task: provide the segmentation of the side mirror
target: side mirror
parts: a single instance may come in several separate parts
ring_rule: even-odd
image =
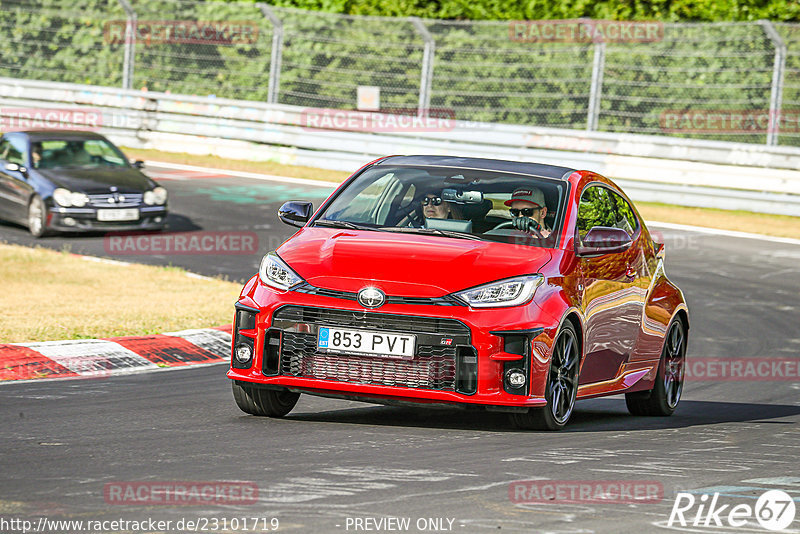
[[[624,230],[612,227],[595,226],[589,230],[583,240],[582,244],[576,244],[576,254],[579,256],[587,256],[621,252],[627,250],[632,244],[631,236]]]
[[[144,162],[141,160],[136,160],[130,163],[135,168],[139,169],[143,169],[144,167]]]
[[[307,223],[313,214],[313,205],[311,202],[303,201],[291,201],[283,204],[278,211],[278,215],[281,221],[290,226],[301,227]]]
[[[15,163],[7,163],[5,167],[6,170],[9,171],[19,172],[23,174],[24,176],[27,172],[27,168],[23,166],[19,165]]]

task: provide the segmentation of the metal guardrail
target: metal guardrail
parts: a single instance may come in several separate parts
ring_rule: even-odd
[[[715,207],[800,216],[800,148],[667,138],[630,134],[614,134],[465,121],[445,121],[446,127],[419,131],[349,131],[312,127],[308,117],[314,110],[286,105],[116,89],[105,87],[0,78],[0,125],[25,128],[39,126],[34,117],[44,119],[43,110],[81,110],[95,115],[94,127],[126,146],[205,154],[211,153],[231,158],[265,160],[351,171],[371,158],[389,154],[448,154],[542,162],[590,169],[618,180],[635,200],[648,200],[682,205]],[[55,119],[63,126],[82,126],[75,114],[65,113]],[[26,123],[20,118],[23,112],[34,118]]]

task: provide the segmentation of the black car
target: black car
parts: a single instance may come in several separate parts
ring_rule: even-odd
[[[122,152],[104,136],[93,132],[42,130],[38,131],[10,132],[0,137],[0,219],[22,224],[28,227],[32,235],[39,237],[51,231],[159,230],[164,228],[167,216],[167,191],[141,172],[142,162],[131,164]]]

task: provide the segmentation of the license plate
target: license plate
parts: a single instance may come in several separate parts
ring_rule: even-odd
[[[389,358],[412,359],[415,352],[416,336],[409,334],[355,330],[326,327],[320,327],[318,332],[317,347],[323,351],[338,353],[360,355],[371,355]]]
[[[139,220],[139,210],[135,208],[130,209],[99,209],[97,212],[97,217],[98,221],[124,221]]]

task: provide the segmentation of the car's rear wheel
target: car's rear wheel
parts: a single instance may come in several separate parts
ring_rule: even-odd
[[[674,413],[680,400],[683,388],[684,379],[686,344],[686,329],[681,319],[675,319],[671,324],[666,337],[654,387],[648,391],[630,393],[626,394],[626,402],[629,412],[634,415],[647,416],[668,416]]]
[[[288,414],[295,406],[301,394],[283,390],[284,391],[264,389],[232,381],[232,388],[234,398],[238,407],[244,412],[252,415],[274,417],[279,418]]]
[[[577,395],[580,357],[580,352],[575,327],[567,320],[562,327],[553,346],[553,354],[551,360],[545,392],[547,406],[540,408],[532,409],[525,413],[512,413],[512,419],[516,426],[524,429],[547,430],[560,430],[564,428],[572,414]]]
[[[37,238],[44,236],[47,232],[46,223],[46,217],[47,213],[42,199],[36,194],[31,200],[28,207],[28,212],[27,223],[30,234]]]

